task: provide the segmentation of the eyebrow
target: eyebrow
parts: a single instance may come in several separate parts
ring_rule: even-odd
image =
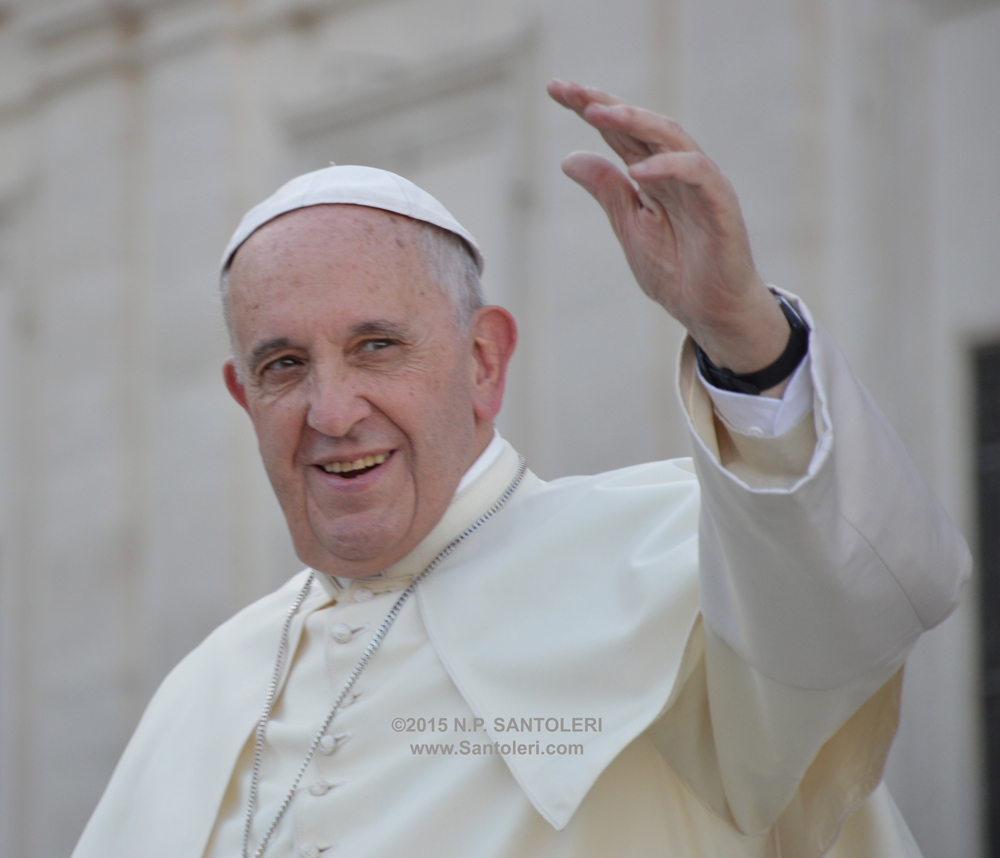
[[[270,352],[276,349],[287,347],[292,343],[288,337],[278,337],[262,342],[253,348],[248,357],[248,367],[255,368],[261,359]]]
[[[351,336],[360,336],[373,334],[394,336],[402,338],[406,336],[408,329],[404,326],[388,320],[379,319],[377,320],[369,321],[356,324],[351,329]]]

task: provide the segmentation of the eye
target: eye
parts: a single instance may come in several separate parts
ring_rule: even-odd
[[[360,351],[367,352],[373,352],[383,350],[390,347],[395,344],[395,341],[388,338],[376,338],[363,341],[360,346]]]
[[[293,356],[285,355],[269,362],[262,367],[262,372],[279,371],[286,370],[301,365],[301,360]]]

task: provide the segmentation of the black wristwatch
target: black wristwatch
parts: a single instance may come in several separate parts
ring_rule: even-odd
[[[792,375],[808,351],[809,329],[804,320],[785,298],[775,293],[776,298],[790,326],[790,335],[784,351],[772,364],[754,373],[738,374],[726,368],[720,368],[713,363],[696,342],[695,349],[698,366],[704,378],[714,386],[721,389],[745,394],[756,395],[777,385]]]

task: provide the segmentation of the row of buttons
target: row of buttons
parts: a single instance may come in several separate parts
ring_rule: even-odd
[[[321,737],[317,747],[318,752],[325,755],[331,755],[351,738],[351,731],[346,731],[335,735],[326,733]],[[320,779],[312,783],[309,787],[309,792],[312,796],[321,797],[333,789],[343,785],[344,781],[332,782]],[[299,851],[300,858],[318,858],[322,853],[332,850],[336,845],[320,849],[315,843],[307,843],[300,846]]]
[[[352,737],[349,730],[335,735],[327,733],[321,737],[316,750],[322,755],[331,755]],[[338,623],[330,628],[329,633],[332,640],[339,644],[346,644],[352,641],[357,634],[367,629],[369,624],[353,627],[345,623]],[[343,785],[344,781],[332,782],[320,779],[309,785],[308,790],[312,796],[322,797],[335,788]],[[299,848],[299,855],[303,858],[320,858],[321,855],[334,849],[336,845],[321,848],[314,843],[304,843]],[[365,587],[356,587],[352,593],[354,602],[364,603],[371,601],[376,594],[373,590]],[[356,690],[341,704],[341,708],[345,708],[353,703],[364,691]]]

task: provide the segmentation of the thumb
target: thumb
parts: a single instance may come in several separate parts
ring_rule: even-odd
[[[604,209],[614,230],[620,239],[623,231],[639,204],[639,198],[634,186],[624,173],[608,160],[596,154],[585,152],[573,152],[562,161],[563,172],[590,193]]]

